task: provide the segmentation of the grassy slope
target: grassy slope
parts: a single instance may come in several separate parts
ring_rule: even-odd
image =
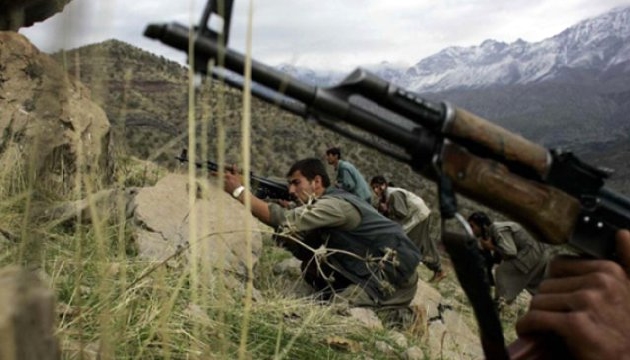
[[[106,358],[127,359],[168,359],[199,358],[230,359],[240,357],[250,359],[399,359],[397,354],[380,352],[376,345],[378,341],[387,343],[397,352],[405,351],[384,330],[374,331],[358,325],[356,321],[343,315],[340,308],[319,305],[287,295],[287,289],[300,283],[298,278],[273,274],[273,265],[291,255],[273,245],[267,235],[263,254],[255,271],[254,284],[263,296],[257,297],[248,312],[243,290],[227,290],[219,273],[210,270],[192,274],[183,266],[181,258],[176,257],[164,263],[150,263],[136,257],[129,224],[122,220],[119,213],[112,213],[92,224],[75,226],[31,221],[25,237],[33,241],[0,243],[3,255],[0,259],[0,266],[18,263],[37,269],[43,274],[57,294],[59,323],[57,332],[64,348],[64,358],[78,358],[99,352]],[[19,234],[25,219],[31,218],[33,210],[23,196],[26,189],[14,187],[12,192],[5,191],[0,202],[0,228],[6,233]],[[146,169],[146,163],[129,158],[125,160],[126,166],[118,174],[118,183],[150,185],[167,170],[163,169]],[[455,308],[468,318],[467,322],[474,328],[470,310],[452,272],[438,287],[448,303],[462,303]],[[35,184],[32,201],[41,204],[62,201],[73,196],[46,198]],[[507,338],[513,338],[512,325],[514,318],[510,314],[506,319]],[[214,279],[196,287],[193,278]],[[408,342],[424,347],[424,341],[411,337]],[[333,346],[327,343],[334,338],[348,342]],[[428,270],[421,268],[421,277],[429,278]],[[242,330],[247,322],[246,338]],[[357,348],[347,344],[360,344]]]

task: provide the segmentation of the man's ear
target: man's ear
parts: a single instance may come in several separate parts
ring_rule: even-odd
[[[318,187],[321,188],[325,187],[323,185],[323,181],[321,176],[319,175],[315,175],[313,179],[313,183]]]

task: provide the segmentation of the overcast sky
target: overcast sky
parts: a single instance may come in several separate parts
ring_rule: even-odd
[[[582,20],[599,15],[618,6],[630,6],[630,0],[399,0],[253,0],[253,54],[255,59],[274,65],[285,63],[317,69],[331,69],[350,70],[356,66],[373,64],[385,61],[410,66],[448,46],[474,46],[489,38],[510,43],[520,38],[529,42],[536,42],[552,36]],[[154,0],[72,0],[63,12],[30,28],[21,30],[40,50],[50,52],[64,48],[68,49],[113,38],[133,44],[141,48],[182,63],[186,61],[185,54],[172,50],[157,41],[144,38],[142,34],[147,24],[176,21],[185,24],[197,23],[205,1],[197,0],[158,1]],[[235,0],[230,46],[242,52],[245,48],[245,38],[250,1]]]

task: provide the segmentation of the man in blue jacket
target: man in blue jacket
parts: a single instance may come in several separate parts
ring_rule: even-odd
[[[371,190],[363,176],[353,164],[347,161],[341,159],[341,153],[340,149],[336,147],[332,147],[326,151],[326,159],[329,165],[333,165],[336,171],[336,181],[335,186],[343,189],[346,191],[354,194],[371,205],[372,201]]]

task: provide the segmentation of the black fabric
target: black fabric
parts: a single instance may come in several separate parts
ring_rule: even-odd
[[[459,234],[445,233],[442,238],[446,249],[451,258],[458,280],[471,303],[480,329],[480,334],[484,353],[488,359],[509,359],[504,340],[500,319],[490,294],[490,289],[486,275],[485,261],[478,247],[474,238]]]
[[[490,250],[482,249],[480,251],[483,258],[486,270],[487,276],[487,280],[490,286],[495,286],[495,281],[493,273],[493,269],[494,265],[500,263],[501,261],[500,255],[494,254]]]
[[[361,214],[361,223],[355,229],[348,231],[331,228],[318,230],[320,237],[328,240],[326,245],[328,249],[336,249],[358,255],[354,256],[342,253],[335,253],[326,258],[332,267],[337,269],[346,277],[365,288],[368,293],[379,298],[386,298],[391,291],[388,287],[388,283],[396,287],[401,286],[415,273],[420,260],[420,251],[406,235],[400,225],[378,213],[373,207],[354,195],[341,190],[331,188],[324,195],[341,198],[355,206]]]

